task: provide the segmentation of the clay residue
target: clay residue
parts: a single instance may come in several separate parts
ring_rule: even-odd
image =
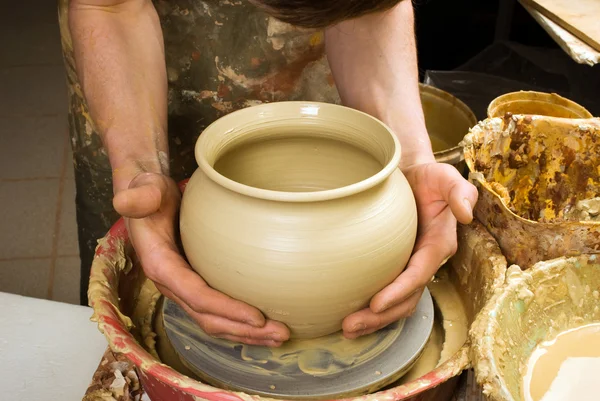
[[[315,339],[292,340],[285,343],[280,348],[271,348],[240,344],[208,336],[199,329],[193,321],[170,315],[164,317],[172,332],[177,333],[179,339],[190,347],[194,354],[210,355],[211,359],[216,359],[218,364],[224,366],[230,366],[231,371],[265,375],[265,381],[271,376],[285,376],[303,374],[314,376],[330,375],[340,373],[346,368],[352,366],[356,367],[375,358],[397,339],[402,330],[403,322],[384,330],[353,340],[345,339],[340,332]],[[211,372],[204,373],[184,362],[184,363],[200,377],[204,377]]]
[[[356,366],[374,358],[392,342],[400,333],[396,330],[391,332],[382,331],[356,340],[347,340],[339,333],[315,340],[308,340],[291,341],[276,349],[244,345],[213,339],[204,334],[200,342],[197,338],[189,340],[189,348],[196,347],[227,347],[231,360],[223,360],[222,363],[235,363],[235,369],[251,372],[263,372],[266,382],[272,374],[292,374],[299,371],[316,376],[335,374],[350,366]],[[405,384],[417,379],[430,372],[456,354],[466,341],[467,327],[467,317],[458,292],[452,283],[446,269],[441,269],[437,278],[428,286],[438,307],[438,313],[432,334],[420,358],[396,385]],[[157,344],[163,348],[158,353],[165,361],[177,368],[184,365],[169,344],[162,323],[157,322]],[[194,372],[205,380],[211,380],[200,372]],[[240,359],[246,361],[245,365],[241,366],[237,363]],[[190,373],[189,366],[184,366],[185,372]],[[197,333],[199,330],[190,330]]]
[[[269,362],[278,366],[281,372],[297,369],[306,374],[313,376],[322,376],[336,374],[351,366],[358,366],[376,357],[386,350],[389,345],[400,335],[404,322],[401,322],[386,330],[352,340],[345,339],[340,332],[317,339],[290,341],[278,348],[270,348],[266,353],[262,347],[242,345],[242,355],[259,357],[255,359],[246,358],[246,362],[259,369]]]
[[[99,329],[104,333],[103,327],[100,323],[95,303],[100,302],[104,303],[107,307],[111,307],[119,320],[127,329],[131,329],[134,325],[131,319],[120,311],[120,304],[118,294],[112,290],[106,276],[112,277],[117,287],[119,282],[118,278],[123,271],[126,275],[131,269],[131,262],[126,256],[125,243],[121,240],[115,239],[110,242],[106,238],[99,241],[98,247],[113,247],[116,253],[115,257],[110,258],[102,256],[96,256],[94,263],[94,268],[91,269],[88,290],[88,296],[91,306],[94,307],[94,313],[91,320],[99,323]]]
[[[155,286],[144,277],[139,265],[134,259],[133,269],[126,256],[125,241],[113,237],[102,242],[109,249],[109,243],[116,244],[115,249],[96,258],[93,269],[93,275],[97,280],[96,291],[91,294],[95,309],[100,318],[100,329],[108,328],[107,337],[116,352],[134,353],[140,359],[138,368],[147,373],[157,369],[167,375],[163,379],[173,383],[174,388],[190,388],[209,393],[224,391],[199,382],[183,366],[172,349],[158,323],[160,316],[156,316],[157,300],[160,296]],[[429,358],[422,358],[408,374],[418,379],[399,382],[392,385],[385,390],[355,398],[358,401],[392,401],[401,395],[405,396],[414,395],[431,386],[434,381],[455,376],[466,366],[468,359],[464,346],[448,362],[439,364],[439,357],[434,354]],[[136,340],[111,329],[114,322],[113,312],[125,306],[124,312],[130,314]],[[128,283],[131,275],[140,277],[128,289],[127,293],[133,293],[132,297],[125,295],[120,302],[117,294],[118,282],[122,280],[124,285]],[[232,397],[248,401],[256,400],[254,396],[241,393],[230,393]],[[139,344],[155,355],[159,355],[162,360],[140,352]],[[428,344],[437,344],[439,356],[439,336]],[[174,371],[164,370],[171,367],[184,374],[182,376]],[[439,366],[435,372],[431,372],[437,363]],[[444,305],[438,305],[444,314]],[[441,326],[435,331],[441,334]],[[138,296],[141,292],[146,295]]]
[[[436,275],[434,279],[428,286],[437,307],[436,318],[431,336],[420,359],[408,373],[400,379],[400,383],[407,383],[425,375],[452,358],[466,344],[469,324],[465,307],[458,292],[450,279],[448,269],[442,268]]]
[[[445,336],[441,315],[440,317],[437,310],[435,319],[431,335],[420,358],[410,370],[399,380],[398,384],[408,383],[419,378],[435,369],[440,364],[442,349],[444,348]]]
[[[469,324],[466,312],[460,296],[451,282],[447,270],[444,269],[439,271],[434,280],[430,283],[428,287],[441,311],[444,335],[445,334],[443,347],[438,364],[447,361],[466,343]]]
[[[566,217],[568,220],[587,221],[596,221],[600,222],[600,197],[594,197],[596,198],[587,199],[578,201],[572,209],[566,212]]]
[[[562,365],[568,358],[600,358],[600,324],[591,324],[560,333],[557,337],[551,340],[542,342],[533,352],[527,366],[527,370],[523,380],[523,396],[525,401],[540,401],[544,399],[558,375]],[[581,399],[573,394],[568,399]]]
[[[559,333],[589,324],[600,322],[600,310],[597,299],[594,295],[594,289],[600,287],[600,271],[596,255],[584,255],[577,257],[559,259],[547,262],[541,262],[524,272],[517,266],[511,266],[507,272],[506,286],[498,292],[481,312],[472,330],[477,330],[477,334],[473,336],[472,358],[476,369],[477,379],[483,387],[485,394],[498,401],[508,401],[521,400],[523,392],[523,376],[527,373],[530,357],[538,345],[549,339],[556,338]]]
[[[496,118],[485,120],[472,129],[465,141],[466,146],[466,157],[473,170],[484,174],[485,184],[500,197],[507,208],[519,216],[529,220],[542,222],[581,221],[599,221],[600,172],[598,168],[600,151],[600,122],[593,119],[585,120],[586,124],[573,125],[565,119],[537,116],[533,117],[507,115],[504,119]]]
[[[140,384],[138,375],[133,364],[123,355],[113,353],[108,349],[103,356],[99,365],[83,398],[83,401],[118,401],[143,400],[148,398]]]
[[[140,328],[149,323],[148,316],[155,314],[150,306],[155,304],[156,294],[154,285],[150,285],[145,297],[138,297],[141,286],[149,284],[139,265],[134,265],[128,256],[128,245],[124,235],[125,230],[123,222],[119,221],[113,228],[113,231],[100,241],[91,271],[90,284],[88,292],[90,303],[94,310],[92,320],[97,322],[99,330],[106,336],[112,352],[119,355],[134,355],[134,359],[129,359],[139,370],[151,375],[157,371],[161,372],[160,381],[173,388],[173,394],[181,393],[180,388],[194,388],[197,393],[204,394],[216,393],[223,390],[209,386],[183,374],[165,368],[171,368],[146,352],[157,353],[152,348],[154,341],[144,341],[139,334],[143,331],[149,338],[153,338],[154,329],[152,327]],[[238,394],[230,399],[242,401],[254,401],[252,397],[245,394]],[[118,292],[121,282],[130,284],[121,299]],[[121,311],[135,306],[130,318]]]

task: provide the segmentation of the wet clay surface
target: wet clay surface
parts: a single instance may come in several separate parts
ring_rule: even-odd
[[[197,351],[212,356],[218,360],[220,365],[230,365],[233,370],[249,373],[261,372],[267,380],[267,376],[305,374],[313,376],[326,376],[340,373],[346,368],[359,365],[381,354],[399,337],[403,329],[404,321],[373,334],[354,340],[346,340],[340,332],[315,339],[292,340],[277,348],[240,344],[211,337],[199,330],[196,324],[185,317],[173,312],[173,306],[167,301],[166,310],[168,314],[163,316],[171,334],[187,344],[185,348],[190,356]],[[185,351],[180,358],[186,359]]]
[[[279,388],[269,388],[270,383],[275,383],[275,375],[297,375],[299,370],[309,374],[329,380],[337,374],[342,374],[338,380],[342,380],[350,371],[346,372],[350,367],[355,368],[377,357],[378,353],[385,352],[387,347],[401,334],[395,325],[372,335],[356,340],[345,340],[339,332],[321,339],[311,340],[292,341],[277,349],[249,346],[213,339],[199,332],[196,326],[190,327],[185,334],[189,344],[185,349],[191,353],[196,346],[210,350],[220,349],[220,364],[231,365],[236,370],[263,376],[258,382],[264,384],[265,390],[275,392]],[[428,286],[436,303],[436,319],[431,336],[418,360],[395,385],[408,383],[430,372],[456,354],[466,341],[468,324],[464,306],[456,289],[450,279],[447,269],[442,269],[434,281]],[[163,308],[159,307],[155,321],[159,357],[165,362],[177,369],[183,367],[183,372],[202,379],[219,387],[234,388],[233,383],[215,383],[213,379],[194,369],[195,374],[189,369],[172,347],[164,329],[162,312]],[[386,368],[379,368],[370,373],[364,372],[361,380],[369,380],[369,374],[375,378],[386,375]],[[395,361],[400,364],[401,354],[394,350]],[[201,337],[189,335],[195,332]],[[353,391],[349,395],[358,393]]]
[[[379,121],[364,113],[340,106],[313,102],[281,102],[248,108],[225,116],[206,129],[196,145],[195,152],[199,167],[188,183],[182,199],[180,218],[181,241],[191,267],[214,289],[256,307],[269,318],[287,324],[294,339],[321,337],[341,330],[343,318],[369,305],[369,300],[402,272],[412,252],[417,232],[417,212],[414,196],[406,178],[398,167],[401,156],[399,143],[393,132]]]
[[[534,351],[529,361],[523,385],[525,401],[544,401],[560,390],[553,382],[560,379],[560,375],[568,374],[560,367],[569,359],[578,358],[568,362],[572,363],[588,363],[593,362],[585,359],[594,357],[596,361],[600,361],[600,323],[584,326],[559,334],[555,339],[541,343]],[[595,399],[598,399],[599,386],[586,383],[578,388],[571,388],[567,390],[568,394],[561,394],[565,399],[581,401],[591,399],[590,388],[594,389]]]
[[[245,345],[211,337],[202,332],[183,310],[170,300],[165,301],[162,311],[167,338],[181,361],[202,380],[219,387],[272,397],[298,399],[312,399],[335,398],[370,393],[394,381],[410,369],[425,347],[433,325],[434,313],[433,304],[429,292],[425,292],[413,317],[389,326],[375,333],[353,340],[345,339],[341,332],[314,339],[292,340],[277,348]]]
[[[508,268],[506,286],[495,294],[479,315],[472,329],[472,357],[478,381],[483,387],[485,394],[495,401],[532,401],[524,396],[524,379],[531,366],[531,356],[536,348],[550,339],[555,339],[561,333],[588,325],[600,323],[600,272],[597,255],[582,255],[577,257],[563,258],[538,263],[524,272],[517,265]],[[548,346],[548,353],[540,357],[534,379],[541,378],[534,383],[537,398],[556,376],[560,362],[567,356],[596,356],[599,348],[593,344],[599,339],[582,341],[590,336],[584,334],[577,340],[569,339],[561,342],[555,350],[553,346]],[[563,348],[573,346],[570,350]]]
[[[407,383],[420,377],[431,371],[451,358],[467,342],[468,328],[469,324],[465,307],[457,290],[450,278],[448,269],[443,268],[437,273],[435,279],[427,286],[433,297],[436,307],[436,317],[431,335],[422,355],[410,371],[400,379],[399,383]]]
[[[243,393],[227,391],[198,381],[181,363],[167,341],[160,341],[166,337],[162,333],[156,311],[160,311],[161,296],[153,283],[146,278],[128,242],[124,223],[120,220],[100,243],[90,283],[90,297],[94,311],[93,320],[98,323],[99,330],[105,334],[114,353],[123,354],[137,367],[143,387],[153,399],[169,399],[194,400],[199,398],[211,401],[240,401],[273,400]],[[459,251],[446,267],[453,287],[464,301],[469,321],[496,288],[496,282],[504,277],[506,264],[492,238],[478,222],[465,226],[459,226]],[[354,401],[392,401],[413,399],[442,401],[450,399],[457,383],[456,378],[469,364],[468,344],[464,344],[452,357],[435,368],[423,368],[425,375],[414,380],[397,382],[378,392],[358,397]],[[439,308],[444,314],[444,303],[439,303]],[[423,358],[414,368],[418,368]]]
[[[228,178],[240,183],[257,188],[277,191],[294,192],[307,192],[329,190],[357,183],[374,175],[383,167],[379,161],[364,150],[340,141],[316,137],[291,137],[287,138],[257,141],[233,149],[222,156],[216,163],[214,167],[216,171]]]

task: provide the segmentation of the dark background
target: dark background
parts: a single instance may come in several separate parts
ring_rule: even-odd
[[[500,19],[502,25],[509,28],[510,34],[499,39],[507,40],[530,46],[558,49],[555,42],[539,25],[518,2],[514,1],[513,12],[508,12],[506,16],[499,18],[499,9],[501,1],[507,6],[514,0],[414,0],[420,70],[453,70],[464,63],[494,42],[496,31],[496,25]],[[500,28],[498,33],[502,34],[504,29]]]
[[[570,58],[516,0],[414,0],[416,19],[417,47],[421,80],[457,96],[471,108],[479,119],[485,118],[487,105],[498,95],[520,90],[533,90],[557,93],[581,104],[595,115],[600,115],[600,66],[580,65]]]

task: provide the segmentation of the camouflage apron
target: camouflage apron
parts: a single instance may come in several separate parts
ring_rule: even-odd
[[[168,119],[171,174],[176,181],[190,176],[196,168],[193,149],[199,134],[214,120],[235,110],[265,102],[292,100],[310,100],[339,103],[339,97],[325,56],[323,31],[302,30],[275,20],[245,1],[235,0],[154,0],[164,33],[168,82]],[[63,51],[66,66],[69,92],[69,123],[77,192],[76,202],[81,268],[81,302],[86,305],[89,273],[97,241],[119,217],[112,207],[112,189],[111,170],[105,150],[91,120],[76,73],[70,34],[68,28],[68,0],[59,0],[59,11]]]

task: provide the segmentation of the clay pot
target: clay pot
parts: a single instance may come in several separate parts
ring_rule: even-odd
[[[534,267],[524,272],[517,266],[510,267],[507,274],[507,284],[492,298],[481,312],[472,327],[470,335],[473,343],[471,353],[477,379],[490,399],[496,401],[524,401],[521,386],[525,367],[536,345],[544,341],[553,339],[561,332],[592,323],[600,323],[600,312],[597,298],[590,293],[590,289],[600,288],[600,259],[593,255],[582,255],[574,258],[561,258],[536,264]]]
[[[120,219],[99,243],[91,271],[89,297],[94,313],[93,319],[106,337],[111,349],[135,365],[142,387],[153,401],[169,401],[175,399],[183,401],[202,399],[210,401],[279,401],[272,399],[229,391],[208,385],[183,374],[186,370],[184,366],[161,360],[159,354],[165,356],[165,346],[156,335],[156,305],[160,300],[160,294],[152,282],[146,277],[130,244],[124,221]],[[470,324],[481,306],[485,304],[503,281],[506,270],[506,262],[493,238],[479,223],[475,222],[471,225],[458,227],[458,251],[449,264],[450,277],[463,298]],[[467,354],[471,343],[467,343],[432,371],[410,382],[396,383],[384,390],[359,397],[345,399],[352,401],[447,401],[451,400],[461,372],[471,365]],[[439,305],[440,309],[444,310],[444,305]]]
[[[582,106],[570,100],[553,93],[547,93],[531,91],[520,91],[505,94],[493,100],[488,107],[488,117],[504,117],[506,113],[528,115],[539,115],[552,117],[584,119],[594,117],[591,113]]]
[[[337,105],[299,102],[284,102],[260,105],[234,112],[216,121],[204,131],[196,145],[196,157],[199,167],[189,181],[181,206],[181,239],[189,262],[211,287],[260,309],[267,317],[287,324],[295,338],[317,337],[339,331],[344,317],[367,306],[371,297],[396,278],[403,270],[413,250],[417,227],[416,205],[410,186],[398,167],[400,159],[400,146],[396,137],[385,125],[369,115]]]
[[[437,162],[445,163],[453,165],[462,173],[465,169],[463,150],[459,144],[468,130],[477,123],[476,117],[470,108],[464,103],[452,95],[442,90],[428,85],[420,84],[420,95],[427,129],[431,140],[435,158]]]
[[[509,115],[504,118],[490,118],[475,126],[464,139],[465,159],[470,171],[470,178],[479,189],[479,198],[474,213],[496,239],[509,262],[527,268],[538,262],[563,256],[596,251],[600,243],[599,189],[600,185],[600,173],[598,169],[600,150],[600,119],[574,119],[537,116]]]

